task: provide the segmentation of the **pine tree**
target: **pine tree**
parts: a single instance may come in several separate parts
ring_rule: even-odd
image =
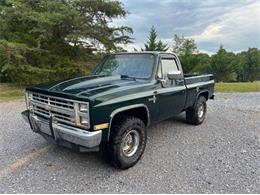
[[[154,26],[153,25],[150,31],[150,34],[148,38],[148,40],[145,44],[144,47],[145,45],[145,49],[143,50],[148,51],[156,51],[157,47],[157,34],[156,30]]]
[[[237,65],[235,62],[235,57],[236,57],[234,53],[228,52],[224,49],[223,45],[221,45],[218,51],[215,55],[212,56],[211,61],[211,69],[215,79],[219,82],[220,81],[224,82],[235,81],[237,77],[236,72]]]
[[[148,39],[148,41],[144,44],[145,48],[141,50],[146,51],[167,51],[169,47],[168,48],[167,44],[164,44],[161,40],[157,41],[157,34],[156,30],[154,26],[152,26],[150,32]]]
[[[20,71],[25,74],[28,69],[28,75],[36,75],[42,71],[48,71],[48,74],[44,74],[43,78],[50,79],[54,77],[47,78],[49,71],[53,72],[63,70],[67,70],[68,74],[59,74],[71,77],[69,74],[78,71],[80,65],[86,65],[94,55],[98,49],[107,52],[116,51],[119,49],[118,45],[131,42],[130,34],[132,33],[132,29],[127,26],[119,26],[117,27],[109,25],[113,19],[121,18],[126,16],[127,12],[119,1],[115,0],[111,1],[97,0],[29,0],[0,0],[0,71],[4,76],[6,81],[18,81]],[[32,76],[25,76],[19,80],[25,80]]]
[[[165,44],[160,40],[157,45],[157,51],[167,51],[169,48],[167,44]]]

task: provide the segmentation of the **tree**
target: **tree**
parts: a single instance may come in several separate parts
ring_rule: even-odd
[[[238,54],[234,54],[233,52],[227,52],[222,45],[220,47],[218,51],[215,55],[210,56],[206,54],[199,53],[194,39],[188,39],[183,36],[174,35],[174,41],[172,51],[176,53],[179,57],[182,64],[183,69],[185,73],[197,73],[201,74],[208,73],[213,73],[215,77],[216,81],[221,81],[225,82],[234,81],[253,81],[260,80],[260,51],[256,48],[249,48],[248,51],[245,51]]]
[[[221,45],[217,53],[218,54],[213,55],[211,61],[211,70],[217,82],[221,81],[223,82],[236,81],[236,77],[237,77],[236,73],[237,69],[237,65],[235,61],[236,57],[234,53],[228,52],[224,49],[223,45]]]
[[[241,65],[240,63],[240,68],[238,72],[238,79],[242,81],[249,81],[254,82],[252,81],[260,80],[260,51],[255,48],[249,48],[248,51],[240,53],[238,56],[240,59]]]
[[[199,54],[195,54],[194,60],[193,63],[195,64],[193,70],[192,68],[192,72],[199,73],[197,74],[202,74],[211,73],[211,58],[208,54],[202,53],[197,53]]]
[[[9,49],[6,47],[12,45],[12,49],[21,51],[20,50],[22,44],[25,48],[21,54],[24,61],[18,61],[12,68],[19,69],[19,65],[41,68],[50,68],[53,70],[58,65],[64,62],[67,66],[71,65],[76,67],[75,64],[83,64],[93,56],[93,52],[98,48],[108,52],[117,50],[119,42],[125,44],[131,42],[130,34],[132,33],[132,29],[126,26],[115,27],[110,25],[111,21],[117,18],[124,17],[128,14],[124,9],[119,1],[95,0],[71,0],[67,1],[61,0],[37,0],[33,1],[25,0],[0,0],[0,40],[1,48]],[[14,79],[8,77],[8,71],[11,65],[7,65],[5,59],[9,57],[1,55],[0,63],[4,63],[0,67],[5,67],[1,70],[8,78],[9,80]]]
[[[182,36],[183,37],[179,37],[179,36],[175,34],[174,37],[174,42],[172,50],[175,53],[179,56],[182,63],[182,65],[184,72],[189,73],[193,72],[194,69],[196,69],[195,65],[197,65],[193,62],[195,62],[195,55],[197,52],[197,47],[195,41],[192,39],[188,39]]]
[[[159,42],[158,40],[157,47],[157,51],[167,51],[169,48],[167,44],[165,44],[160,40]]]
[[[175,34],[174,37],[174,41],[172,51],[177,54],[180,55],[194,54],[198,52],[197,50],[197,46],[194,39],[190,39],[183,37],[185,36],[179,37],[179,36]]]
[[[144,44],[145,48],[141,50],[148,51],[167,51],[169,47],[168,48],[167,44],[164,44],[161,40],[157,41],[157,34],[156,30],[154,26],[152,26],[150,32],[148,39],[148,41]]]
[[[145,46],[144,50],[147,51],[156,51],[157,47],[157,33],[154,27],[155,26],[152,26],[150,32],[150,36],[149,34],[148,41],[143,45]]]

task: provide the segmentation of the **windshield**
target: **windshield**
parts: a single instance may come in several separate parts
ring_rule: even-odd
[[[99,75],[122,75],[135,78],[143,79],[147,79],[151,77],[153,70],[154,62],[155,58],[154,55],[150,54],[121,54],[117,55],[113,55],[109,56],[100,64],[99,64],[94,73],[94,74]]]

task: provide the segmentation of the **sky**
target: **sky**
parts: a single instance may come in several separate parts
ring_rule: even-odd
[[[134,31],[133,37],[135,42],[124,47],[130,51],[134,48],[138,49],[142,48],[144,43],[147,39],[151,26],[154,25],[157,31],[159,39],[172,46],[174,34],[181,36],[182,35],[188,38],[193,38],[197,44],[199,51],[211,54],[216,52],[221,44],[229,51],[238,52],[246,50],[250,47],[260,47],[260,0],[121,0],[122,4],[129,13],[126,17],[115,21],[113,23],[118,26],[125,25],[132,27]]]

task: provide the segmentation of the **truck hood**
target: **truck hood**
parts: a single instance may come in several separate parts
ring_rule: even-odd
[[[123,79],[119,76],[86,76],[77,78],[49,84],[43,84],[32,87],[26,88],[29,90],[47,93],[58,94],[62,94],[68,97],[75,96],[79,98],[95,98],[103,96],[109,96],[109,99],[119,95],[120,94],[122,95],[128,92],[125,91],[131,90],[139,88],[135,90],[140,90],[140,87],[145,86],[150,82],[148,81],[137,81],[129,79]]]

